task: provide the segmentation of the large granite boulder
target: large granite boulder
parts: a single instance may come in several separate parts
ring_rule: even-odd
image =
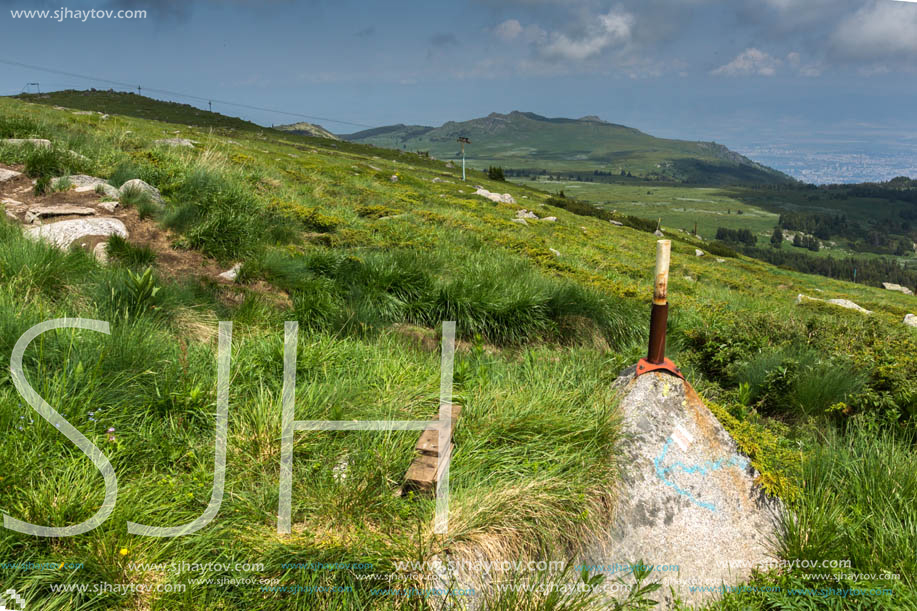
[[[633,366],[618,379],[623,440],[619,449],[621,475],[614,523],[609,525],[606,539],[597,543],[582,561],[594,573],[603,573],[610,582],[629,574],[616,569],[628,564],[677,565],[678,570],[653,570],[650,579],[660,581],[663,585],[655,594],[663,610],[673,607],[670,586],[683,601],[692,604],[704,604],[718,597],[716,586],[740,584],[749,578],[753,566],[763,567],[774,561],[772,543],[777,537],[782,506],[778,500],[768,497],[755,482],[758,474],[728,433],[703,403],[689,383],[666,373],[650,372],[635,379]],[[690,586],[712,586],[705,591]]]

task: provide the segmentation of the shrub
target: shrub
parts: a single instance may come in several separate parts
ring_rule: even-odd
[[[109,238],[106,248],[108,254],[111,258],[120,262],[130,267],[150,266],[155,262],[156,256],[155,252],[147,246],[139,246],[132,244],[120,236],[116,234]]]

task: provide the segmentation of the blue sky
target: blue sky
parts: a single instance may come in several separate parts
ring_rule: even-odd
[[[551,116],[595,115],[663,136],[720,141],[740,149],[771,141],[889,143],[906,147],[917,143],[914,111],[917,93],[917,4],[885,0],[508,0],[356,2],[352,0],[290,2],[281,0],[161,1],[32,2],[0,0],[4,59],[132,83],[374,126],[392,123],[433,124],[519,109]],[[12,19],[9,10],[62,8],[72,9],[146,9],[149,17],[139,20],[74,20]],[[44,89],[102,87],[106,85],[0,64],[0,93],[18,93],[27,82],[39,81]],[[289,122],[296,118],[213,105],[215,110],[269,124]],[[357,131],[360,126],[319,121],[334,132]]]

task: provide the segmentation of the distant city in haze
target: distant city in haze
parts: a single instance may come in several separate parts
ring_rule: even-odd
[[[789,144],[775,142],[736,147],[738,152],[758,162],[783,172],[806,183],[823,184],[883,182],[899,176],[917,177],[917,151],[912,147],[904,149],[892,146],[879,151],[874,147],[866,148],[861,145],[851,145],[843,143]]]

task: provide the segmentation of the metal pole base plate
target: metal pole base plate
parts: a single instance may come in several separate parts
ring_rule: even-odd
[[[665,371],[683,380],[685,379],[683,374],[678,369],[670,359],[664,358],[662,363],[653,364],[646,359],[639,359],[636,369],[635,377],[654,371]]]

